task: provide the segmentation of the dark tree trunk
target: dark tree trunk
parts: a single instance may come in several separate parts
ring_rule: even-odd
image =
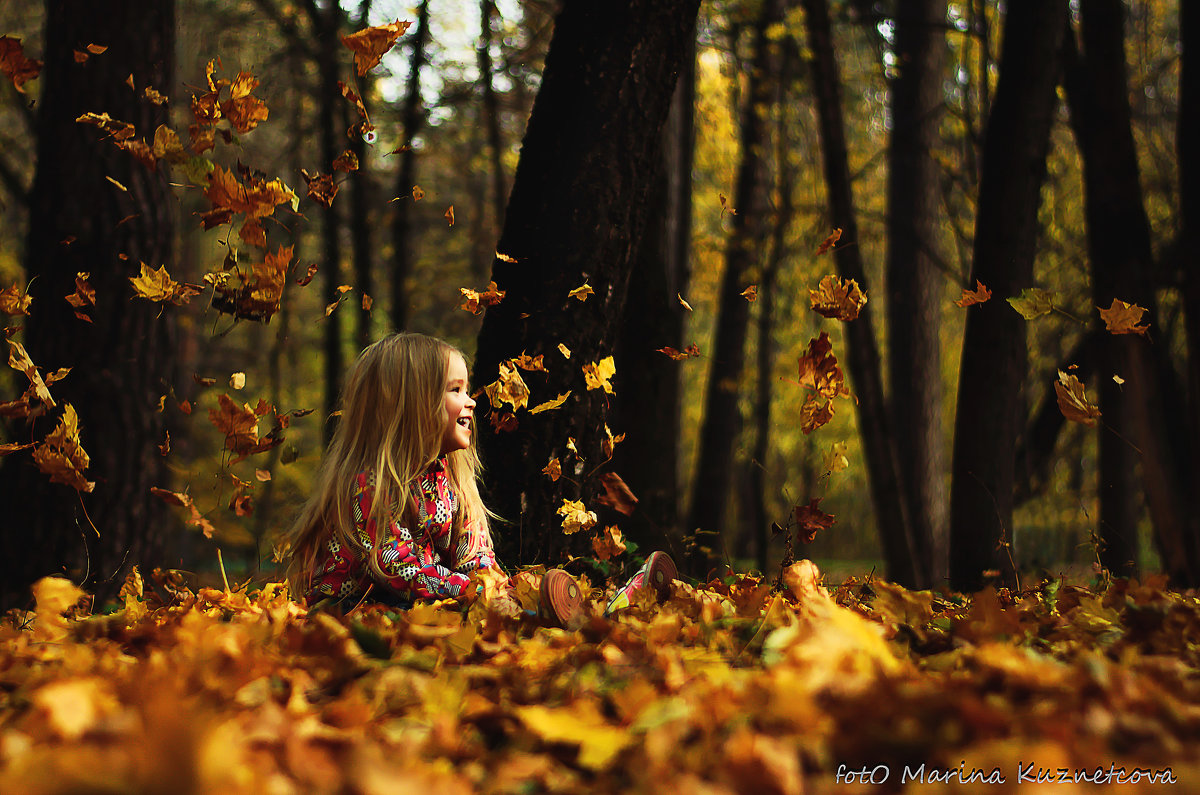
[[[416,260],[413,217],[415,212],[412,190],[416,181],[417,154],[412,144],[424,123],[425,114],[420,91],[420,74],[427,61],[425,48],[429,40],[429,0],[423,0],[418,9],[416,29],[412,36],[408,88],[402,111],[404,141],[408,148],[401,152],[395,188],[394,214],[392,221],[393,249],[392,296],[391,312],[393,329],[397,331],[405,330],[409,322],[409,280]]]
[[[1068,47],[1068,56],[1077,55],[1067,83],[1073,128],[1083,157],[1088,246],[1096,305],[1107,308],[1115,297],[1148,308],[1152,319],[1158,318],[1154,288],[1150,278],[1152,262],[1149,222],[1144,209],[1132,123],[1124,47],[1124,5],[1118,0],[1085,0],[1081,6],[1082,54]],[[1143,483],[1164,566],[1179,585],[1200,582],[1200,548],[1196,523],[1188,509],[1191,476],[1184,461],[1190,456],[1173,444],[1155,353],[1149,342],[1132,336],[1103,334],[1099,392],[1107,426],[1135,438],[1141,453]],[[1138,503],[1134,467],[1138,455],[1131,445],[1108,430],[1100,431],[1102,563],[1116,575],[1136,574]],[[1112,372],[1125,376],[1128,387],[1119,387],[1111,379]]]
[[[933,585],[945,579],[947,503],[945,473],[940,336],[944,281],[937,265],[938,167],[932,153],[938,142],[941,119],[946,4],[944,0],[900,0],[896,13],[895,41],[898,75],[891,85],[892,130],[888,164],[888,209],[887,296],[890,389],[889,397],[904,492],[918,556]]]
[[[5,458],[0,473],[0,584],[2,609],[25,602],[31,582],[48,574],[65,574],[103,597],[115,591],[129,565],[148,567],[164,563],[166,508],[149,488],[166,485],[167,472],[155,446],[163,441],[164,415],[157,411],[158,397],[172,385],[175,327],[171,312],[145,301],[132,300],[128,277],[138,274],[139,263],[171,265],[175,204],[162,169],[156,174],[75,118],[86,112],[104,112],[136,126],[138,136],[151,140],[158,125],[168,122],[167,108],[144,100],[141,89],[149,86],[168,96],[174,91],[175,5],[168,0],[132,0],[118,6],[84,0],[46,2],[44,68],[39,79],[37,170],[31,194],[26,266],[34,302],[25,326],[24,343],[36,365],[49,371],[70,366],[71,374],[51,388],[57,403],[73,405],[79,414],[82,444],[92,459],[86,475],[97,484],[93,493],[78,496],[70,487],[50,483],[24,453]],[[88,272],[97,297],[91,325],[78,320],[63,297],[74,293],[76,272]],[[89,42],[104,43],[108,52],[76,64],[74,50]],[[57,414],[38,420],[24,438],[39,440],[57,425]],[[132,74],[136,93],[124,81]]]
[[[741,158],[733,202],[737,212],[732,217],[719,295],[715,336],[706,391],[704,417],[700,432],[697,464],[686,531],[696,535],[687,562],[694,575],[703,575],[722,555],[721,538],[730,526],[728,512],[729,498],[735,473],[735,449],[744,424],[739,404],[739,386],[745,362],[745,344],[750,318],[749,304],[741,294],[748,285],[757,281],[761,273],[761,255],[768,232],[768,165],[763,151],[767,141],[767,119],[777,78],[778,45],[769,38],[768,29],[782,20],[783,8],[782,0],[764,0],[755,25],[754,51],[750,66],[747,94],[741,108],[740,133]]]
[[[349,228],[355,287],[359,290],[361,299],[371,297],[371,305],[360,299],[354,307],[357,346],[360,351],[372,342],[372,314],[374,297],[372,228],[373,209],[376,205],[374,185],[366,140],[362,134],[355,134],[347,140],[348,147],[356,156],[359,168],[348,175],[347,180],[351,188],[350,199]],[[359,90],[364,106],[369,107],[373,78],[368,75],[359,78]],[[358,28],[367,27],[367,9],[363,7]],[[356,113],[353,118],[355,126],[360,122]],[[342,106],[344,111],[351,107],[345,102]],[[348,120],[345,127],[352,126]]]
[[[315,0],[308,0],[307,10],[317,41],[318,95],[318,122],[322,171],[331,170],[333,161],[340,155],[338,122],[342,100],[337,84],[339,79],[339,36],[343,12],[338,4],[332,2],[324,9],[318,7]],[[341,312],[337,310],[324,318],[324,404],[323,441],[328,444],[336,427],[334,414],[337,410],[345,362],[341,330]],[[337,289],[342,283],[341,213],[336,199],[329,208],[322,208],[321,247],[325,302],[334,303],[341,297]]]
[[[980,280],[991,288],[997,299],[970,308],[967,317],[956,415],[951,502],[950,569],[951,587],[960,590],[976,590],[985,582],[985,572],[999,571],[1007,585],[1016,580],[1010,550],[998,544],[1011,543],[1016,439],[1024,424],[1020,394],[1027,367],[1025,320],[1004,301],[1032,284],[1037,230],[1037,216],[1055,107],[1060,48],[1067,21],[1066,2],[1010,2],[1005,19],[999,83],[986,131],[971,281]]]
[[[693,123],[695,92],[695,47],[692,41],[685,56],[664,134],[664,164],[654,189],[653,207],[630,279],[617,357],[624,374],[616,402],[617,419],[613,431],[626,433],[626,441],[616,449],[612,465],[639,499],[636,511],[626,524],[626,536],[643,548],[665,548],[678,553],[678,460],[681,402],[681,368],[689,364],[671,361],[656,349],[666,346],[683,349],[683,316],[675,296],[685,290],[688,273],[687,253],[690,240],[691,165],[694,148]]]
[[[481,33],[477,53],[480,83],[482,91],[482,113],[487,136],[491,177],[491,198],[496,227],[503,223],[505,203],[507,196],[503,163],[503,145],[500,122],[499,104],[493,80],[493,66],[491,56],[491,46],[493,41],[492,20],[498,13],[493,0],[481,0]]]
[[[480,406],[480,443],[489,474],[489,505],[515,526],[498,532],[500,550],[521,561],[535,557],[556,561],[566,543],[557,511],[565,498],[591,500],[598,483],[587,477],[604,459],[601,448],[609,400],[603,389],[587,390],[581,368],[609,356],[616,342],[630,273],[649,210],[655,170],[661,158],[661,133],[681,64],[693,35],[699,0],[626,0],[609,5],[567,4],[558,17],[510,197],[498,251],[507,258],[493,261],[493,278],[508,296],[485,313],[472,380],[479,387],[496,380],[500,362],[523,353],[544,355],[550,374],[529,374],[531,405],[571,391],[565,408],[534,415],[520,411],[515,432],[493,432],[488,415],[498,411]],[[553,455],[563,462],[564,477],[554,482],[539,473]],[[567,294],[587,281],[595,293],[583,303]],[[574,438],[581,461],[567,451],[567,439]],[[621,390],[623,365],[618,361],[614,389]],[[567,360],[556,349],[560,342],[572,351]]]
[[[1193,518],[1200,516],[1200,469],[1196,457],[1200,455],[1200,264],[1193,255],[1200,250],[1200,149],[1197,145],[1197,138],[1200,134],[1200,11],[1195,2],[1180,1],[1180,36],[1183,49],[1180,77],[1176,145],[1178,156],[1180,205],[1181,250],[1194,253],[1187,263],[1183,275],[1187,347],[1187,387],[1190,449],[1192,457],[1189,462],[1190,478],[1185,482],[1193,496],[1188,515]]]
[[[898,457],[884,397],[879,352],[873,327],[871,305],[865,305],[856,320],[843,326],[847,347],[847,366],[855,392],[859,427],[868,471],[872,502],[889,578],[910,587],[927,586],[928,574],[922,570],[900,486]],[[833,50],[827,0],[804,0],[810,47],[813,53],[812,70],[817,101],[823,160],[832,225],[843,229],[842,243],[833,250],[840,277],[855,280],[869,293],[861,256],[847,150],[837,62]]]

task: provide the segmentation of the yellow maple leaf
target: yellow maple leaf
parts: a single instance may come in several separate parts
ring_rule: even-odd
[[[621,554],[627,549],[623,540],[621,531],[615,526],[605,526],[592,541],[592,549],[597,559],[603,561]]]
[[[582,302],[586,301],[588,296],[594,295],[594,290],[585,280],[585,283],[579,287],[572,290],[568,293],[568,297],[572,297],[577,299]]]
[[[71,404],[66,404],[58,426],[33,451],[33,460],[38,469],[49,476],[51,481],[69,486],[81,492],[92,492],[96,483],[85,480],[84,473],[91,462],[80,441],[80,430],[77,413]]]
[[[528,407],[529,390],[511,359],[499,363],[499,379],[483,388],[493,408],[499,409],[505,402],[512,405],[514,411],[522,407]]]
[[[584,364],[582,368],[588,390],[602,389],[609,394],[615,394],[610,381],[615,374],[615,364],[613,356],[608,356],[593,364]]]
[[[567,393],[563,393],[553,400],[547,401],[536,406],[530,410],[530,414],[536,414],[560,408],[565,402],[572,392],[568,391]]]
[[[165,265],[156,270],[151,270],[144,262],[140,264],[140,276],[130,277],[130,281],[137,295],[151,301],[171,303],[177,305],[184,304],[204,290],[198,285],[177,282],[172,279],[166,270]]]
[[[0,291],[0,312],[10,316],[28,315],[33,299],[16,284]]]
[[[484,311],[484,307],[497,305],[506,296],[506,291],[499,290],[495,281],[489,281],[487,288],[481,292],[467,288],[459,288],[462,296],[462,301],[459,308],[477,315]]]
[[[1146,337],[1150,325],[1138,325],[1148,309],[1114,298],[1110,307],[1106,309],[1097,306],[1099,312],[1106,325],[1106,330],[1114,335],[1121,334],[1138,334]]]
[[[580,531],[590,530],[597,522],[597,515],[592,511],[587,510],[582,501],[563,500],[563,504],[557,511],[558,515],[563,516],[562,527],[564,534],[573,534]]]

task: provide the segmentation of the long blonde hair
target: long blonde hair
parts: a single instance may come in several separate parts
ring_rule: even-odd
[[[313,490],[296,522],[284,535],[280,546],[287,558],[287,576],[295,597],[306,594],[326,543],[331,537],[361,552],[376,582],[386,581],[375,558],[357,538],[351,506],[359,473],[373,472],[375,482],[370,514],[363,521],[375,523],[377,539],[382,539],[390,520],[416,520],[413,505],[417,479],[439,456],[448,420],[444,402],[448,366],[453,356],[464,356],[457,348],[441,340],[416,333],[400,333],[384,338],[365,349],[348,372],[343,390],[341,418],[315,478]],[[446,473],[459,505],[453,519],[451,552],[456,555],[465,529],[470,528],[465,558],[490,542],[489,514],[479,494],[478,481],[481,470],[472,418],[471,445],[446,455]]]

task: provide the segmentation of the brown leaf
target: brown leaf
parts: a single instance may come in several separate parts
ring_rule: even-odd
[[[258,432],[258,420],[272,409],[264,400],[260,400],[256,407],[252,408],[248,403],[243,403],[240,407],[225,393],[219,397],[219,409],[209,409],[209,418],[213,425],[225,435],[224,447],[238,455],[232,463],[236,463],[251,455],[272,449],[283,441],[282,437],[272,432],[265,436],[260,436]]]
[[[1075,376],[1059,371],[1059,378],[1054,384],[1058,405],[1063,416],[1068,420],[1090,426],[1095,426],[1101,412],[1096,406],[1088,402],[1084,384]]]
[[[592,548],[596,558],[602,561],[615,557],[625,552],[626,546],[623,540],[621,531],[615,526],[607,526],[599,531],[596,537],[592,539]]]
[[[86,272],[78,272],[75,279],[76,291],[72,294],[65,296],[66,301],[75,308],[75,314],[77,318],[89,323],[93,322],[91,317],[84,313],[87,308],[95,306],[95,292],[88,282],[90,274]]]
[[[693,344],[681,351],[669,346],[657,349],[655,351],[661,353],[676,361],[680,361],[700,355],[700,350],[696,344]]]
[[[176,282],[169,276],[164,265],[157,270],[150,270],[143,261],[140,266],[140,276],[130,277],[130,281],[136,294],[145,299],[157,302],[165,302],[177,305],[185,304],[193,297],[203,291],[203,286]]]
[[[41,61],[25,58],[21,40],[7,36],[0,36],[0,71],[10,78],[17,91],[24,93],[23,84],[29,80],[34,79],[38,76],[43,65]]]
[[[307,196],[327,208],[331,207],[332,203],[338,192],[338,187],[331,174],[321,174],[311,175],[306,170],[301,169],[300,173],[306,181],[307,187]]]
[[[961,298],[954,302],[958,307],[963,308],[976,304],[984,303],[992,297],[992,291],[980,281],[976,280],[976,290],[963,289]]]
[[[318,267],[316,263],[311,263],[308,267],[304,276],[300,277],[296,282],[297,285],[301,287],[307,286],[314,278],[318,271]]]
[[[832,275],[827,275],[821,279],[817,289],[809,289],[811,309],[825,317],[846,321],[851,321],[857,318],[861,309],[867,302],[867,297],[855,280],[844,280]]]
[[[552,481],[556,481],[562,476],[562,470],[560,460],[556,457],[552,457],[549,461],[546,467],[541,470],[543,474],[547,475]]]
[[[483,388],[493,408],[498,409],[505,403],[509,403],[514,411],[528,406],[529,390],[511,359],[499,363],[499,379]]]
[[[215,532],[215,527],[200,513],[189,494],[174,492],[156,487],[151,487],[151,493],[170,504],[189,509],[190,515],[185,521],[189,525],[199,528],[206,538],[212,538]]]
[[[516,430],[518,426],[518,422],[515,416],[512,412],[504,411],[493,411],[489,417],[490,424],[497,433],[502,432],[511,432]]]
[[[169,431],[166,430],[164,442],[158,446],[160,454],[165,457],[170,453],[170,436]]]
[[[28,315],[33,299],[17,285],[15,284],[0,291],[0,312],[10,316]]]
[[[596,497],[596,502],[600,504],[611,508],[627,516],[632,514],[638,502],[638,499],[616,472],[601,474],[600,481],[605,493]]]
[[[259,123],[268,120],[269,109],[262,100],[250,94],[259,85],[259,81],[250,73],[240,71],[230,86],[231,98],[220,104],[221,112],[239,133],[246,133],[254,129]]]
[[[809,394],[801,408],[801,429],[806,435],[829,422],[833,416],[832,400],[819,398],[817,395]]]
[[[33,460],[38,469],[50,477],[51,482],[67,485],[81,492],[92,492],[96,483],[85,480],[84,473],[90,463],[90,458],[83,448],[80,439],[80,430],[77,413],[71,404],[65,404],[64,413],[58,425],[36,448],[33,453]]]
[[[832,233],[823,240],[816,250],[816,255],[819,256],[824,254],[835,246],[842,236],[843,231],[840,227],[834,229]]]
[[[444,216],[448,223],[448,226],[453,226],[455,222],[455,213],[453,205],[449,205],[444,215]]]
[[[845,385],[844,376],[832,352],[832,347],[827,333],[823,332],[818,337],[810,340],[808,351],[798,362],[799,384],[813,390],[824,398],[849,397],[850,393]]]
[[[332,170],[350,173],[359,169],[359,161],[357,155],[352,151],[348,149],[332,162]]]
[[[114,119],[107,113],[98,114],[89,112],[76,118],[77,123],[90,124],[99,128],[110,135],[117,142],[128,140],[136,134],[136,129],[133,124]]]
[[[539,355],[532,357],[523,352],[521,355],[511,360],[518,368],[528,371],[533,371],[548,372],[543,362],[543,355]]]
[[[1106,325],[1106,330],[1114,335],[1123,334],[1138,334],[1146,337],[1150,325],[1138,325],[1147,309],[1134,304],[1127,303],[1118,299],[1114,298],[1110,307],[1106,309],[1098,307],[1099,312]]]
[[[397,20],[391,24],[369,27],[341,38],[342,43],[353,52],[358,76],[362,76],[381,61],[382,57],[393,47],[398,39],[409,28],[411,23]]]
[[[757,300],[757,285],[751,285],[739,294],[749,302],[752,303]]]
[[[467,288],[459,288],[462,298],[459,308],[477,315],[483,313],[483,307],[496,305],[506,296],[506,291],[498,289],[496,282],[490,280],[485,291],[477,291]]]
[[[795,507],[795,517],[798,527],[797,538],[805,543],[812,543],[817,533],[830,527],[835,523],[834,515],[825,513],[819,509],[818,505],[822,498],[811,499],[809,505]]]
[[[291,202],[295,197],[291,190],[286,187],[280,179],[268,181],[250,174],[243,183],[234,173],[216,165],[209,177],[209,186],[204,192],[214,210],[225,209],[244,215],[248,218],[259,218],[271,215],[278,205]]]

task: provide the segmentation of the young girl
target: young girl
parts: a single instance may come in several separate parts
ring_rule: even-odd
[[[466,363],[461,352],[441,340],[414,333],[400,333],[381,340],[364,350],[347,375],[340,422],[320,467],[311,496],[284,541],[290,557],[288,574],[294,593],[306,595],[310,605],[327,598],[353,606],[365,597],[405,607],[415,600],[463,597],[473,570],[496,566],[487,512],[476,485],[481,467],[475,443],[474,401],[470,396]],[[565,627],[580,611],[583,596],[572,577],[554,568],[543,576],[540,589],[541,612],[552,622]],[[617,594],[626,594],[647,582],[662,592],[675,573],[669,558],[647,568]]]

